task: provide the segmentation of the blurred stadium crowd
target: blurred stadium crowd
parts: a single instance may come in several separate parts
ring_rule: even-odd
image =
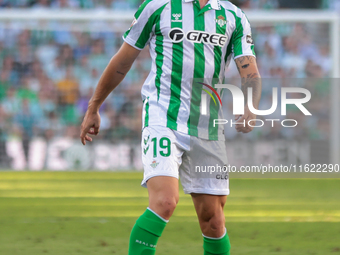
[[[87,108],[87,104],[103,70],[122,42],[121,33],[110,31],[97,32],[71,31],[66,28],[54,30],[25,30],[17,26],[13,29],[0,23],[0,152],[4,141],[11,139],[22,139],[26,152],[30,140],[34,137],[43,137],[48,140],[59,136],[78,137],[79,130],[78,126]],[[327,25],[305,24],[274,25],[267,27],[254,27],[253,32],[260,72],[264,78],[330,78],[331,64],[328,45],[329,31]],[[139,138],[141,126],[141,109],[140,88],[148,73],[151,64],[148,51],[144,49],[123,82],[108,99],[101,108],[102,123],[100,136],[107,141],[135,140]],[[22,0],[0,0],[0,7],[63,8],[93,8],[134,9],[141,3],[137,0],[111,0],[103,1],[81,0],[40,0],[36,1]],[[300,135],[320,139],[328,136],[328,124],[321,124],[315,119],[301,125]],[[316,110],[322,109],[320,114],[327,118],[328,107],[318,107],[322,105],[328,105],[329,85],[319,84],[318,87],[321,92],[320,105],[315,105]],[[275,0],[259,1],[240,1],[250,8],[277,8]],[[276,129],[259,132],[252,135],[270,137],[279,136],[294,137],[289,133],[276,134]],[[271,89],[264,89],[262,104],[268,106],[271,99]],[[230,77],[238,77],[237,71],[233,63],[226,75]],[[231,140],[235,135],[226,133]]]

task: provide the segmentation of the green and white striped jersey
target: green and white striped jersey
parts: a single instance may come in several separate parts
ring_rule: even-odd
[[[228,1],[210,0],[202,10],[198,0],[146,0],[137,11],[132,25],[123,37],[125,42],[138,49],[142,49],[148,44],[152,60],[151,71],[142,88],[143,108],[143,127],[154,125],[164,126],[174,130],[205,139],[214,140],[224,140],[223,125],[214,126],[214,119],[223,119],[221,104],[217,104],[208,86],[214,88],[215,84],[223,83],[225,70],[233,54],[235,58],[247,55],[255,56],[254,47],[252,40],[250,24],[242,11]],[[207,106],[207,114],[201,114],[201,101],[205,93],[210,93],[212,97],[206,97]],[[221,94],[221,90],[216,89],[217,94]]]

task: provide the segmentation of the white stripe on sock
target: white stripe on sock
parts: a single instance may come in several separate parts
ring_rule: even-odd
[[[150,211],[162,220],[167,223],[170,221],[163,218],[151,209],[148,207],[146,208]]]
[[[225,237],[226,233],[227,233],[227,229],[225,227],[225,233],[223,234],[224,235],[218,238],[216,238],[205,236],[203,233],[202,235],[203,237],[214,240],[219,240]]]

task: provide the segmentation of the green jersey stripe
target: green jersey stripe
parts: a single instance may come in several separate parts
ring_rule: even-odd
[[[243,37],[243,29],[242,20],[241,18],[237,16],[235,12],[231,10],[227,10],[231,13],[232,13],[235,18],[236,26],[236,28],[233,33],[232,37],[233,41],[232,41],[234,48],[234,55],[236,56],[241,55],[243,54],[242,43],[237,43],[238,39],[240,39],[240,37]]]
[[[231,57],[232,51],[232,43],[229,43],[228,47],[227,45],[227,49],[225,57],[225,62],[226,64],[230,55]],[[230,40],[231,42],[233,39],[233,35]]]
[[[254,47],[254,45],[252,45],[251,48],[252,52],[254,56],[256,55]]]
[[[155,84],[157,91],[157,103],[159,100],[160,91],[161,81],[161,76],[163,72],[162,68],[163,66],[164,57],[163,50],[163,43],[164,37],[161,31],[160,26],[160,18],[157,23],[155,29],[156,39],[155,46],[156,44],[155,51],[157,55],[156,54],[156,59],[155,61],[157,70],[156,73]]]
[[[155,23],[159,23],[160,17],[161,14],[167,4],[164,4],[163,6],[158,9],[149,17],[148,21],[144,27],[142,32],[135,45],[136,46],[143,49],[148,41],[150,37],[150,34],[152,30]]]
[[[210,105],[209,134],[209,139],[212,140],[217,138],[218,136],[218,131],[219,127],[217,126],[214,127],[214,120],[218,118],[218,114],[220,109],[220,105],[219,104],[215,105],[213,101],[210,101]],[[214,45],[215,63],[215,69],[214,73],[212,86],[215,87],[215,82],[218,82],[220,74],[222,62],[223,61],[222,56],[222,51],[221,47],[215,46]],[[226,32],[226,25],[227,19],[226,15],[225,10],[222,6],[221,10],[217,10],[215,11],[216,17],[216,33],[223,34],[227,33]]]
[[[171,92],[169,105],[167,113],[167,127],[172,129],[177,130],[177,120],[178,114],[180,107],[181,102],[180,100],[181,92],[181,88],[183,68],[183,41],[178,43],[173,43],[172,51],[172,66],[171,81],[170,90]],[[180,14],[182,17],[182,0],[171,0],[171,15],[170,19],[176,15],[176,14]],[[171,22],[171,28],[178,28],[182,29],[182,22]]]
[[[147,101],[145,105],[145,114],[144,125],[146,128],[149,124],[149,98],[146,99]]]
[[[196,82],[199,78],[202,83],[204,81],[205,67],[205,61],[204,44],[200,43],[194,43],[194,72],[192,86],[191,100],[190,109],[190,113],[188,121],[188,125],[189,135],[198,137],[198,129],[197,127],[199,122],[200,114],[200,109],[202,89],[203,85]],[[193,2],[194,14],[194,30],[199,31],[205,31],[205,25],[204,12],[201,12],[200,3],[198,2]]]

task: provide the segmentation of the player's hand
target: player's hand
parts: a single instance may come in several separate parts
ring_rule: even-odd
[[[92,142],[92,138],[87,134],[93,135],[97,135],[99,133],[100,123],[101,121],[99,112],[94,112],[87,110],[83,121],[81,125],[81,131],[80,138],[83,145],[86,145],[86,141],[88,141]]]
[[[254,120],[256,119],[256,115],[249,110],[248,106],[245,106],[245,111],[243,115],[239,115],[235,116],[235,120],[240,124],[235,125],[237,132],[248,133],[252,131],[254,127],[253,126],[255,125],[254,121],[250,121],[249,123],[249,120]],[[252,126],[248,125],[251,124]]]

